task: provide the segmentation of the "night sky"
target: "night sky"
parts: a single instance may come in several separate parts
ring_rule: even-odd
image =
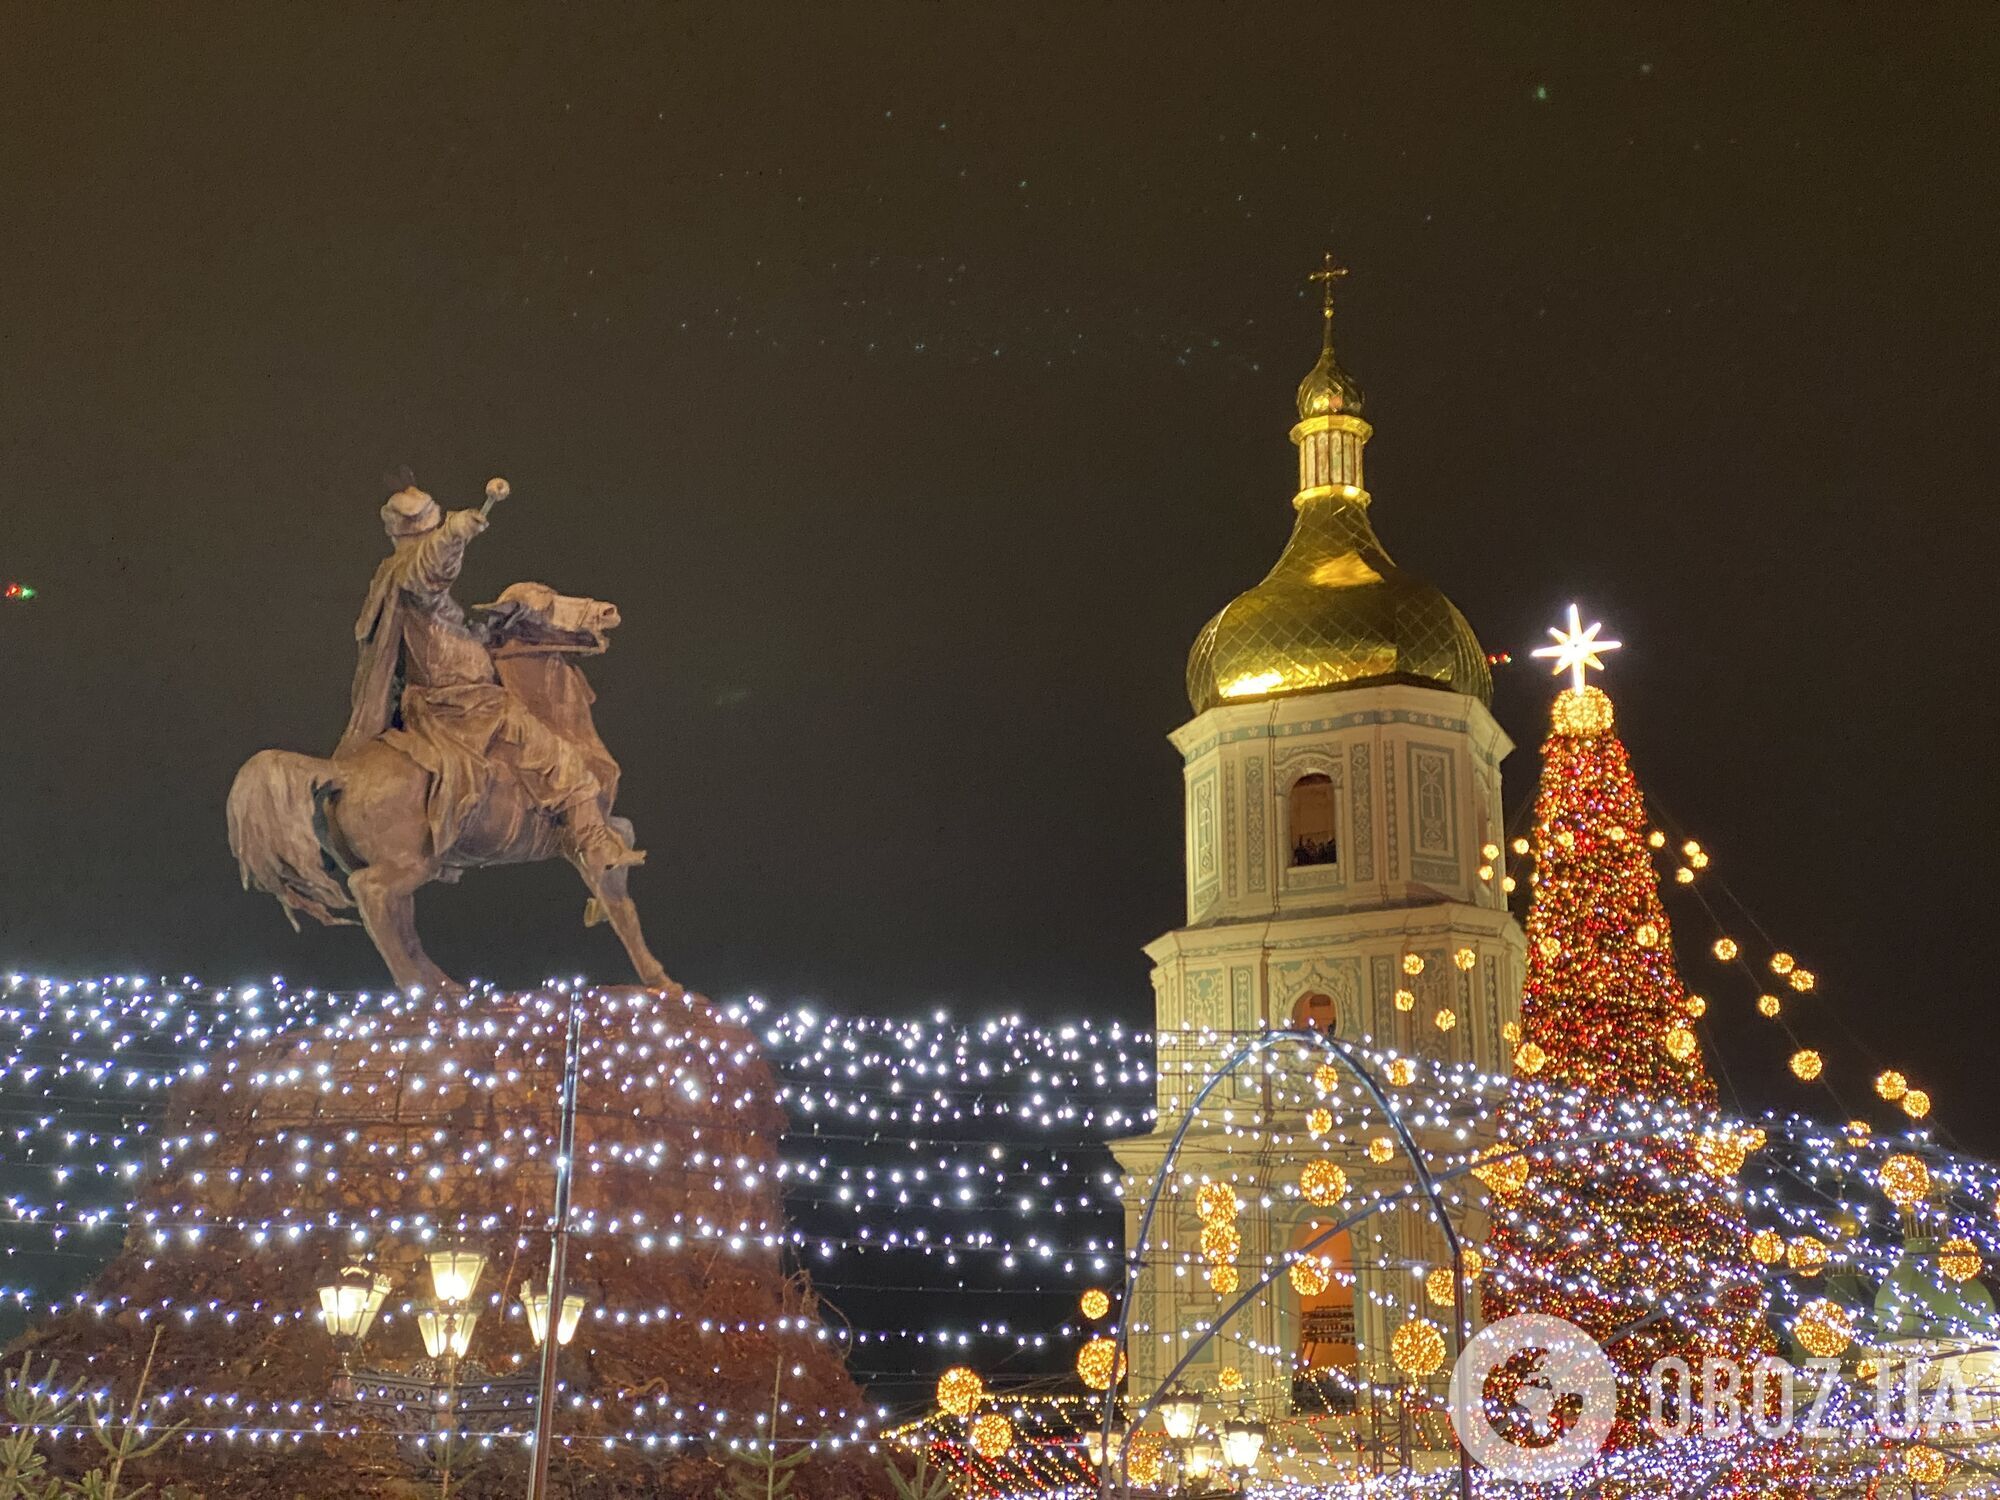
[[[1990,1082],[1995,798],[1995,135],[2000,26],[1990,5],[1841,7],[1056,6],[430,7],[9,7],[0,19],[0,567],[41,597],[0,607],[0,965],[375,985],[382,972],[359,930],[290,932],[273,900],[239,890],[221,812],[234,767],[265,745],[326,753],[344,721],[355,609],[381,552],[379,474],[404,461],[447,504],[473,504],[490,473],[516,489],[466,566],[468,603],[523,577],[617,601],[627,620],[592,676],[650,864],[634,881],[656,950],[692,986],[887,1013],[928,1006],[1147,1019],[1145,942],[1181,920],[1179,765],[1163,736],[1184,719],[1183,657],[1200,623],[1276,558],[1291,519],[1293,390],[1317,348],[1308,272],[1329,247],[1351,268],[1339,321],[1341,357],[1368,390],[1375,524],[1397,560],[1444,586],[1493,650],[1524,654],[1573,597],[1627,643],[1607,681],[1644,786],[1764,927],[1823,976],[1799,1019],[1855,1094],[1880,1056],[1931,1088],[1960,1138],[2000,1147]],[[624,966],[566,867],[481,872],[420,899],[423,931],[447,968],[506,981]],[[1732,1076],[1760,1101],[1785,1044],[1699,951],[1703,921],[1682,905],[1684,964],[1719,1018]],[[1524,660],[1497,670],[1498,712],[1514,737],[1509,808],[1531,796],[1551,683]]]

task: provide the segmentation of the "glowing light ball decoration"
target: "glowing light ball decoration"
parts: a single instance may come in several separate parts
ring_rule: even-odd
[[[1724,936],[1716,940],[1713,946],[1714,955],[1718,960],[1726,962],[1734,960],[1740,951],[1737,943],[1731,938]]]
[[[1907,1210],[1923,1200],[1930,1193],[1931,1179],[1929,1170],[1922,1158],[1906,1153],[1898,1153],[1886,1158],[1878,1172],[1878,1182],[1885,1196],[1898,1207]]]
[[[1669,1028],[1663,1038],[1663,1045],[1668,1054],[1677,1062],[1685,1062],[1693,1058],[1698,1049],[1698,1042],[1694,1032],[1686,1026],[1677,1023]]]
[[[1829,1263],[1830,1253],[1825,1243],[1813,1235],[1796,1236],[1787,1246],[1787,1262],[1793,1270],[1803,1277],[1810,1278],[1821,1274]]]
[[[1892,1102],[1900,1100],[1907,1092],[1909,1087],[1907,1079],[1901,1072],[1891,1069],[1880,1073],[1874,1081],[1874,1089],[1878,1096],[1884,1100]]]
[[[1541,1046],[1532,1042],[1524,1042],[1516,1049],[1514,1057],[1517,1069],[1524,1075],[1533,1076],[1541,1072],[1547,1061],[1547,1054]]]
[[[1756,1259],[1765,1264],[1777,1264],[1786,1258],[1786,1243],[1784,1237],[1773,1229],[1765,1228],[1754,1232],[1751,1241],[1751,1250]]]
[[[1780,976],[1790,975],[1796,967],[1796,960],[1789,952],[1780,951],[1773,954],[1769,961],[1769,966],[1772,972]]]
[[[1510,1197],[1521,1192],[1528,1183],[1531,1173],[1530,1163],[1526,1155],[1511,1147],[1495,1146],[1481,1153],[1480,1161],[1472,1169],[1473,1175],[1497,1195]]]
[[[1955,1237],[1945,1241],[1939,1248],[1939,1266],[1944,1275],[1957,1282],[1968,1281],[1979,1275],[1983,1265],[1983,1259],[1975,1242],[1963,1237]]]
[[[1944,1453],[1935,1448],[1920,1444],[1904,1449],[1903,1462],[1904,1472],[1914,1483],[1935,1485],[1943,1483],[1950,1474],[1950,1461]]]
[[[1341,1078],[1340,1070],[1331,1064],[1320,1064],[1314,1071],[1313,1080],[1316,1091],[1322,1094],[1331,1094],[1339,1087]]]
[[[1432,1305],[1442,1307],[1454,1305],[1456,1298],[1456,1289],[1450,1266],[1442,1266],[1430,1270],[1426,1275],[1424,1281],[1426,1296]]]
[[[1206,1277],[1211,1288],[1218,1296],[1231,1296],[1240,1288],[1240,1274],[1235,1266],[1228,1264],[1211,1265],[1206,1272]]]
[[[1822,1055],[1814,1049],[1805,1048],[1795,1051],[1787,1062],[1791,1072],[1802,1081],[1810,1082],[1820,1078],[1824,1065]]]
[[[1307,1202],[1320,1207],[1330,1206],[1346,1195],[1348,1184],[1345,1172],[1335,1163],[1320,1158],[1307,1163],[1301,1170],[1299,1180],[1300,1194]]]
[[[1913,1119],[1922,1119],[1931,1112],[1931,1099],[1927,1092],[1921,1089],[1911,1088],[1906,1091],[1900,1102],[1906,1114]]]
[[[940,1375],[936,1388],[936,1402],[939,1410],[951,1416],[962,1417],[969,1416],[985,1398],[986,1390],[982,1377],[968,1367],[957,1366],[948,1369]]]
[[[1157,1485],[1163,1476],[1166,1446],[1163,1433],[1142,1431],[1132,1435],[1126,1454],[1126,1473],[1133,1483],[1145,1487]]]
[[[1307,1115],[1307,1127],[1309,1135],[1315,1140],[1329,1133],[1333,1127],[1333,1116],[1326,1108],[1315,1108]]]
[[[1415,953],[1407,953],[1402,960],[1402,969],[1405,974],[1412,977],[1420,976],[1425,971],[1425,960],[1419,955]]]
[[[1080,1311],[1085,1318],[1091,1321],[1101,1320],[1108,1314],[1111,1304],[1108,1294],[1102,1289],[1093,1288],[1085,1291],[1081,1296],[1079,1303]]]
[[[1233,1262],[1241,1251],[1241,1234],[1232,1224],[1218,1221],[1204,1225],[1199,1238],[1199,1247],[1203,1258],[1212,1263]]]
[[[1409,1087],[1414,1081],[1416,1076],[1416,1066],[1412,1059],[1402,1057],[1398,1057],[1391,1060],[1386,1071],[1387,1080],[1393,1086],[1399,1088]]]
[[[1455,1011],[1449,1008],[1439,1009],[1434,1018],[1434,1024],[1440,1032],[1450,1032],[1457,1024],[1457,1016]]]
[[[971,1425],[969,1439],[974,1452],[987,1459],[998,1459],[1006,1456],[1014,1448],[1015,1430],[1009,1418],[999,1413],[987,1413],[976,1418]]]
[[[1414,991],[1404,988],[1399,988],[1394,993],[1393,999],[1395,1007],[1399,1012],[1408,1012],[1414,1010],[1416,1002],[1416,997]]]
[[[1391,1338],[1391,1359],[1398,1370],[1412,1379],[1424,1379],[1436,1373],[1445,1363],[1446,1345],[1442,1332],[1435,1323],[1419,1318],[1410,1320],[1398,1326]]]
[[[1232,1365],[1222,1367],[1217,1373],[1217,1389],[1224,1393],[1238,1393],[1245,1387],[1245,1378],[1240,1369]]]
[[[1481,1249],[1473,1245],[1461,1245],[1460,1257],[1464,1275],[1469,1280],[1475,1279],[1482,1275],[1485,1267],[1485,1256]]]
[[[1197,1217],[1205,1224],[1232,1219],[1240,1213],[1240,1199],[1230,1184],[1218,1182],[1205,1182],[1198,1188],[1196,1196]]]
[[[1773,994],[1766,993],[1760,995],[1756,1002],[1756,1007],[1759,1013],[1766,1018],[1775,1018],[1781,1013],[1782,1005],[1779,997]]]
[[[1477,954],[1475,950],[1469,947],[1461,947],[1454,952],[1453,958],[1455,966],[1461,971],[1469,972],[1477,965]]]
[[[1324,1258],[1317,1256],[1307,1256],[1294,1261],[1288,1269],[1288,1278],[1293,1289],[1302,1297],[1314,1297],[1326,1292],[1332,1281],[1330,1266]]]
[[[1800,1310],[1792,1326],[1792,1331],[1800,1346],[1815,1357],[1832,1358],[1841,1355],[1852,1343],[1854,1331],[1849,1313],[1838,1303],[1822,1298],[1808,1302]]]
[[[1107,1390],[1124,1375],[1126,1362],[1113,1339],[1106,1337],[1096,1337],[1085,1342],[1079,1350],[1076,1361],[1076,1369],[1079,1377],[1089,1389],[1101,1392]]]
[[[1386,1164],[1395,1157],[1397,1150],[1396,1144],[1392,1137],[1385,1136],[1372,1137],[1365,1149],[1369,1160],[1377,1164]],[[1996,1213],[2000,1215],[2000,1208],[1996,1208]]]

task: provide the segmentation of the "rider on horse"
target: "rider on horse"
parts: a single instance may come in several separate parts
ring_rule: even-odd
[[[607,822],[602,787],[578,747],[555,731],[502,682],[485,644],[449,592],[461,569],[467,543],[489,525],[484,511],[460,510],[447,514],[405,474],[380,513],[395,550],[377,569],[355,629],[359,653],[349,722],[336,753],[337,759],[382,736],[432,773],[427,813],[434,848],[443,856],[478,806],[492,761],[509,767],[541,812],[556,822],[564,853],[585,868],[618,869],[645,860]],[[505,491],[489,490],[489,505]]]

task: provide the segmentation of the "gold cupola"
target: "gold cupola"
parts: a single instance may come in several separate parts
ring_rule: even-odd
[[[1221,704],[1368,684],[1404,682],[1491,700],[1491,678],[1484,652],[1464,617],[1437,588],[1395,566],[1372,530],[1361,453],[1373,430],[1361,416],[1362,392],[1334,358],[1332,284],[1346,272],[1328,257],[1313,278],[1324,286],[1322,355],[1298,390],[1299,421],[1289,434],[1300,455],[1295,527],[1281,557],[1264,580],[1223,608],[1201,631],[1189,656],[1186,691],[1196,714]]]

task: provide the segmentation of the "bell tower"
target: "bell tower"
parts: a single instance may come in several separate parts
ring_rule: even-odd
[[[1127,1175],[1128,1252],[1160,1162],[1196,1091],[1244,1044],[1265,1030],[1308,1026],[1385,1052],[1506,1072],[1524,964],[1524,936],[1506,906],[1500,764],[1513,746],[1492,715],[1488,660],[1464,617],[1439,590],[1395,565],[1375,535],[1362,455],[1372,434],[1359,385],[1338,365],[1333,346],[1333,284],[1344,272],[1329,259],[1314,279],[1324,286],[1322,351],[1297,392],[1298,480],[1291,537],[1266,579],[1222,608],[1199,633],[1187,665],[1191,719],[1170,736],[1184,772],[1185,924],[1149,944],[1159,1041],[1157,1129],[1115,1147]],[[1424,1254],[1422,1226],[1397,1221],[1356,1235],[1351,1265],[1334,1273],[1346,1306],[1306,1307],[1282,1276],[1188,1372],[1184,1383],[1283,1416],[1320,1365],[1338,1364],[1331,1385],[1370,1377],[1390,1384],[1387,1333],[1413,1312],[1411,1264]],[[1307,1225],[1311,1210],[1254,1180],[1272,1153],[1219,1149],[1191,1132],[1157,1216],[1131,1313],[1131,1392],[1143,1399],[1177,1358],[1190,1329],[1220,1310],[1193,1195],[1204,1174],[1269,1207],[1241,1220],[1237,1271],[1244,1286],[1283,1259]],[[1233,1111],[1236,1130],[1305,1140],[1302,1107],[1279,1106],[1258,1069],[1248,1067],[1213,1093],[1204,1111]],[[1402,1171],[1355,1154],[1339,1164],[1360,1185]]]

